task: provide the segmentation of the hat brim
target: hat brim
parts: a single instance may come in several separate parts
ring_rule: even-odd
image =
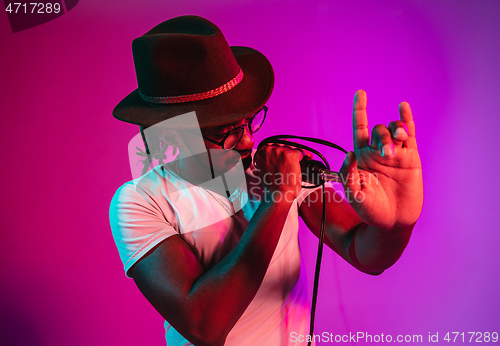
[[[265,105],[272,92],[274,84],[274,74],[271,64],[265,56],[256,50],[247,47],[233,46],[231,49],[244,75],[242,81],[236,86],[224,94],[208,99],[197,101],[164,105],[153,105],[146,102],[141,98],[137,89],[124,98],[113,110],[113,116],[119,120],[147,127],[182,114],[195,111],[201,128],[226,124],[243,118],[257,111]]]

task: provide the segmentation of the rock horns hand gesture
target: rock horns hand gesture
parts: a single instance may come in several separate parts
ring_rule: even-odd
[[[409,103],[403,102],[399,105],[400,120],[389,123],[388,127],[381,125],[377,125],[373,128],[370,141],[366,108],[367,100],[365,91],[360,90],[355,93],[353,112],[353,124],[354,152],[349,152],[340,171],[347,199],[353,208],[365,223],[386,230],[413,225],[420,215],[423,203],[423,189],[421,165],[415,135],[415,127]]]

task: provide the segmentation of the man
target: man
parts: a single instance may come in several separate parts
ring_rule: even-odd
[[[306,189],[301,187],[299,162],[309,154],[292,146],[268,144],[255,153],[253,133],[260,128],[267,112],[266,102],[271,94],[275,78],[270,63],[261,53],[247,47],[229,47],[219,29],[206,19],[194,16],[183,16],[163,22],[133,42],[133,53],[139,87],[116,107],[113,114],[118,119],[140,125],[149,146],[154,142],[148,130],[154,128],[160,139],[151,155],[161,158],[167,145],[179,147],[179,158],[172,163],[158,166],[133,183],[126,184],[118,190],[111,204],[110,217],[113,234],[128,276],[132,277],[143,294],[164,318],[168,345],[285,345],[302,344],[289,336],[308,334],[309,315],[304,282],[299,280],[300,258],[297,229],[299,215],[315,234],[319,234],[322,211],[321,189]],[[423,198],[421,168],[415,138],[415,130],[409,104],[400,104],[400,121],[373,127],[371,144],[367,124],[365,92],[359,90],[354,97],[354,151],[348,154],[341,170],[349,202],[335,198],[335,189],[326,186],[327,213],[325,243],[356,268],[370,274],[379,274],[398,260],[404,249],[421,211]],[[214,188],[214,181],[221,182],[222,189]]]

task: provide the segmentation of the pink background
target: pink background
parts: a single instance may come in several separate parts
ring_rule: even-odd
[[[128,141],[138,132],[138,127],[116,121],[111,115],[112,108],[136,86],[130,42],[163,20],[182,14],[199,14],[219,25],[231,45],[246,45],[260,50],[270,59],[276,74],[275,92],[268,103],[270,117],[256,139],[282,133],[320,137],[352,149],[351,109],[354,92],[362,88],[368,92],[370,124],[387,123],[397,118],[397,104],[404,100],[412,104],[424,172],[425,198],[423,211],[404,256],[381,276],[373,277],[357,272],[330,251],[325,251],[320,284],[316,332],[321,333],[422,334],[426,345],[428,333],[467,332],[500,332],[499,263],[498,161],[497,137],[500,72],[500,4],[497,0],[467,1],[448,0],[364,1],[185,1],[81,1],[72,11],[46,24],[13,35],[6,14],[0,14],[0,102],[2,122],[2,182],[0,246],[0,345],[164,345],[162,319],[137,290],[132,280],[126,278],[109,229],[108,206],[116,188],[131,178],[127,150]],[[301,242],[311,288],[317,241],[306,228],[301,229]],[[330,154],[332,166],[339,167],[343,157]]]

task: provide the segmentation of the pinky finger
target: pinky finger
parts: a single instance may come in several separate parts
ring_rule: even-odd
[[[410,106],[407,102],[402,102],[399,106],[400,119],[405,123],[408,131],[408,138],[404,142],[404,147],[413,148],[417,148],[415,133],[415,126],[412,113]]]

